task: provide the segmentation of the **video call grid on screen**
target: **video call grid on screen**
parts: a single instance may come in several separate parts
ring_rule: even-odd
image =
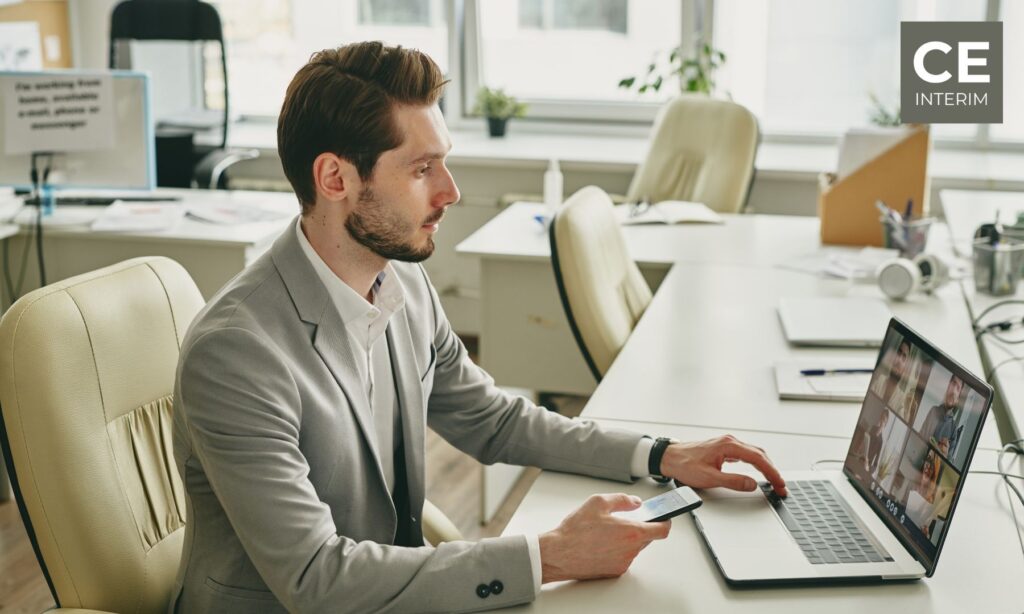
[[[887,522],[906,537],[924,558],[933,564],[957,496],[961,478],[969,463],[971,454],[989,405],[990,389],[952,361],[942,360],[909,331],[891,324],[882,346],[844,467]]]

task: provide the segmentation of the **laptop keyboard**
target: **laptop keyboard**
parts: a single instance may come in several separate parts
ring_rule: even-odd
[[[861,563],[893,561],[887,552],[865,533],[855,520],[850,510],[833,485],[827,480],[787,481],[789,496],[782,498],[776,495],[769,484],[762,482],[761,487],[769,501],[811,564]]]

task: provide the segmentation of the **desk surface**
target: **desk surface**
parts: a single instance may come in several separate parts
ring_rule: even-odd
[[[869,367],[874,365],[878,349],[798,348],[787,343],[776,310],[780,298],[802,296],[847,296],[883,298],[874,284],[856,284],[783,269],[687,263],[682,261],[672,268],[623,349],[583,410],[583,417],[626,420],[772,432],[850,437],[859,413],[860,403],[779,400],[776,389],[773,366],[776,361],[861,357]],[[907,301],[890,303],[893,313],[973,372],[981,374],[982,369],[967,310],[958,286],[945,286],[936,296],[917,296]],[[1000,446],[994,420],[989,420],[983,433],[983,446]]]
[[[642,265],[670,265],[676,262],[707,262],[767,266],[813,252],[820,247],[818,218],[774,215],[726,215],[724,224],[636,225],[623,227],[627,246],[634,259]],[[549,262],[550,254],[548,232],[533,216],[546,212],[544,206],[536,203],[517,203],[510,206],[457,246],[456,253],[491,259]]]
[[[689,515],[675,518],[669,539],[652,543],[637,558],[628,572],[616,580],[546,584],[537,600],[519,611],[544,612],[732,612],[793,613],[936,612],[1019,612],[1024,604],[1024,558],[1015,528],[1004,487],[996,476],[970,474],[934,577],[903,584],[731,590],[722,580]],[[601,492],[627,492],[646,498],[660,491],[651,480],[641,480],[631,485],[545,471],[538,479],[505,530],[505,534],[536,533],[552,529],[590,494]],[[765,449],[781,469],[804,470],[819,459],[844,459],[848,443],[846,439],[734,431],[736,435]],[[720,430],[664,425],[613,423],[684,440],[697,440],[719,435]],[[971,467],[975,469],[996,469],[994,451],[978,452]]]
[[[152,194],[181,198],[179,202],[165,203],[184,207],[209,209],[243,207],[260,209],[279,215],[277,219],[239,224],[218,224],[186,217],[178,221],[173,228],[157,231],[96,232],[87,226],[103,212],[103,206],[58,206],[57,213],[68,213],[81,223],[65,225],[44,225],[45,235],[91,238],[104,241],[133,241],[143,238],[149,242],[198,243],[209,245],[257,245],[270,241],[282,232],[300,211],[293,194],[270,192],[184,189],[169,189],[161,188]],[[36,214],[34,207],[23,210],[15,219],[26,227],[34,226]],[[102,191],[94,194],[102,197]]]

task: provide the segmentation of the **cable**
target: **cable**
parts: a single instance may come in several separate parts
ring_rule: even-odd
[[[36,228],[36,241],[38,265],[40,278],[40,287],[47,285],[43,241],[43,220],[44,212],[47,206],[46,202],[51,197],[48,193],[48,180],[52,167],[53,153],[33,153],[32,158],[31,176],[38,204]],[[46,165],[40,180],[37,164],[37,158],[46,157]]]
[[[818,470],[818,465],[828,463],[837,463],[841,464],[845,463],[845,460],[839,459],[821,459],[813,462],[811,466],[811,470]]]
[[[1002,474],[1004,485],[1006,489],[1009,504],[1022,553],[1024,555],[1024,536],[1022,536],[1020,524],[1009,492],[1012,490],[1023,507],[1024,505],[1024,495],[1016,485],[1011,482],[1011,474],[1008,474],[1004,468],[1003,463],[1004,455],[1011,452],[1018,455],[1024,454],[1024,450],[1018,445],[1023,441],[1019,439],[1005,444],[998,454],[997,461],[998,473]]]
[[[1008,319],[995,322],[982,326],[981,321],[984,317],[996,309],[1010,305],[1024,305],[1024,300],[1020,299],[1006,299],[995,303],[984,309],[972,322],[972,326],[975,332],[975,337],[976,341],[980,341],[981,337],[987,334],[1005,344],[1011,345],[1024,343],[1024,338],[1016,339],[1010,339],[998,334],[1024,325],[1024,317],[1017,319]]]
[[[1024,360],[1024,356],[1013,356],[1002,361],[998,363],[989,370],[986,375],[985,379],[990,382],[992,381],[992,377],[999,368],[1006,364],[1015,362],[1019,362]]]

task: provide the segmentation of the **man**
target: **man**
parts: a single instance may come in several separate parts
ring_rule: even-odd
[[[932,407],[926,416],[922,426],[921,433],[933,443],[943,455],[949,458],[955,453],[963,428],[958,426],[961,406],[959,402],[963,386],[963,380],[954,375],[950,378],[942,402]]]
[[[444,162],[451,144],[436,102],[445,83],[436,64],[420,52],[364,42],[317,53],[290,83],[279,119],[278,138],[282,166],[297,195],[303,213],[263,256],[227,285],[199,315],[183,341],[175,397],[175,457],[186,487],[188,523],[174,606],[179,612],[464,611],[532,601],[542,582],[619,576],[647,543],[667,536],[669,523],[635,523],[611,514],[638,507],[638,499],[621,494],[592,497],[551,532],[426,546],[420,527],[424,485],[424,432],[427,424],[451,443],[485,463],[517,463],[626,481],[650,474],[648,468],[698,488],[720,486],[753,491],[755,479],[720,471],[726,460],[750,461],[784,495],[785,484],[762,450],[726,437],[695,444],[672,443],[565,419],[501,390],[472,362],[448,322],[420,262],[434,251],[433,235],[459,192]]]
[[[868,432],[869,440],[865,462],[869,475],[875,476],[878,465],[882,444],[882,435],[889,418],[889,412],[883,408],[879,420],[873,424]]]

